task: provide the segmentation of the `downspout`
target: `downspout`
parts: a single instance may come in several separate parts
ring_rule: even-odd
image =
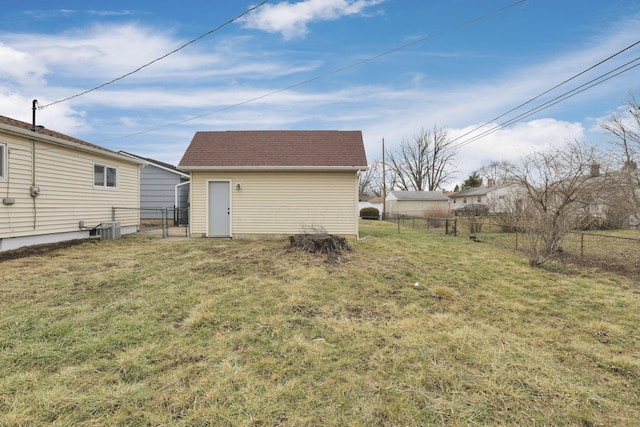
[[[174,205],[176,208],[180,208],[179,203],[179,187],[183,186],[183,185],[191,183],[189,182],[191,181],[186,181],[182,183],[180,183],[175,185]]]
[[[359,209],[360,193],[359,179],[362,172],[361,170],[357,170],[356,173],[356,207],[355,224],[356,236],[356,240],[360,240],[359,231],[359,223],[360,213]]]
[[[174,204],[175,207],[174,212],[174,219],[175,217],[175,209],[180,209],[180,208],[179,201],[180,203],[179,194],[179,187],[184,186],[182,185],[190,184],[190,180],[175,185]],[[187,222],[189,222],[188,219]]]

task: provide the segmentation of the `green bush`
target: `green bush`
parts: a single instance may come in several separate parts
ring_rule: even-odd
[[[374,207],[367,207],[360,210],[360,217],[364,219],[379,219],[380,214],[378,209]]]

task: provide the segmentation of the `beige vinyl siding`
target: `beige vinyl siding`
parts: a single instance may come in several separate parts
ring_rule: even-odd
[[[449,205],[448,201],[422,201],[404,200],[400,201],[396,200],[389,200],[387,203],[387,213],[414,216],[423,216],[427,211],[447,210],[449,209]]]
[[[207,180],[232,180],[231,208],[232,232],[234,237],[269,235],[286,235],[321,229],[333,234],[349,236],[357,236],[358,232],[357,212],[358,194],[356,171],[338,172],[310,172],[290,171],[286,172],[220,172],[214,173],[194,172],[192,178],[191,229],[194,236],[205,235],[207,220]],[[236,189],[237,183],[241,183],[241,190]]]
[[[32,181],[32,145],[30,139],[4,134],[0,135],[0,141],[7,143],[11,151],[9,157],[9,182],[0,182],[1,197],[11,197],[15,199],[15,204],[8,206],[0,204],[0,237],[11,237],[79,231],[78,222],[83,220],[87,226],[95,226],[102,222],[111,221],[112,206],[135,208],[139,208],[139,180],[138,165],[128,162],[40,141],[35,142],[35,184],[40,188],[41,194],[33,199],[29,191]],[[118,168],[118,187],[114,189],[105,189],[93,188],[93,172],[94,162]],[[116,220],[121,222],[121,226],[137,226],[139,214],[137,210],[117,211]]]

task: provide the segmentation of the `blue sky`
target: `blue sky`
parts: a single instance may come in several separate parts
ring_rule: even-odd
[[[422,128],[445,127],[454,139],[488,122],[486,130],[640,57],[640,44],[497,121],[491,120],[640,40],[640,2],[636,0],[530,0],[522,2],[506,0],[461,0],[439,1],[413,0],[270,0],[250,14],[131,75],[101,89],[37,110],[37,123],[114,150],[123,150],[177,165],[196,130],[317,129],[363,130],[368,161],[380,160],[383,137],[388,150],[419,133]],[[42,106],[70,97],[124,75],[240,15],[261,1],[201,1],[161,2],[153,0],[96,2],[31,0],[4,5],[0,20],[0,114],[30,122],[33,98]],[[599,144],[607,138],[597,125],[627,101],[630,92],[640,93],[640,66],[475,141],[466,143],[478,131],[462,138],[455,161],[458,172],[448,189],[491,160],[512,160],[529,151],[572,139]]]

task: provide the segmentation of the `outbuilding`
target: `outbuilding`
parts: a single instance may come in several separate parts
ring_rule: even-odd
[[[385,200],[385,217],[395,218],[399,216],[445,216],[449,209],[449,199],[442,191],[390,191]]]
[[[249,238],[272,237],[303,233],[322,232],[353,238],[358,237],[358,173],[368,167],[361,132],[326,130],[289,131],[274,130],[270,131],[212,131],[196,132],[177,168],[189,172],[191,177],[190,196],[190,234],[196,237]]]

